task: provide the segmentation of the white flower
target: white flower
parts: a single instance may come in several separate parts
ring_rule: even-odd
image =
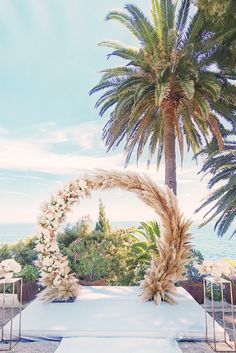
[[[69,268],[68,266],[68,262],[63,262],[65,263],[61,263],[58,265],[58,269],[60,273],[65,273],[63,272],[67,273]]]
[[[49,230],[55,231],[59,226],[59,221],[58,223],[55,219],[54,221],[50,222],[49,227],[48,225]]]
[[[47,245],[47,250],[53,252],[55,252],[59,250],[58,247],[57,243],[55,242],[51,243]]]
[[[47,229],[40,227],[39,230],[40,234],[44,236],[45,237],[50,238],[50,231]]]
[[[64,201],[63,197],[59,196],[56,200],[57,205],[61,205],[62,207],[65,203],[65,199]]]
[[[21,270],[21,265],[13,259],[5,259],[7,260],[3,260],[0,264],[0,267],[3,272],[10,272],[19,273]]]
[[[36,251],[40,252],[44,252],[45,248],[45,245],[40,243],[38,243],[35,248],[36,248]]]
[[[40,217],[39,220],[39,224],[45,225],[47,223],[47,219],[44,215]]]
[[[54,213],[50,211],[51,212],[49,212],[46,214],[47,220],[51,221],[52,220],[55,218],[55,214]]]
[[[54,260],[53,259],[52,257],[47,257],[49,256],[45,257],[42,259],[42,265],[43,267],[47,267],[52,265]]]

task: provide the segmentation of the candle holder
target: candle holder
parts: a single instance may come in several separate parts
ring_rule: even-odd
[[[1,334],[0,351],[11,351],[14,346],[20,341],[21,337],[21,323],[22,301],[22,287],[23,283],[22,278],[5,278],[0,280],[0,288],[3,288],[2,295],[2,321]],[[4,332],[4,326],[5,308],[6,310],[5,303],[6,287],[7,285],[12,286],[11,297],[11,308],[10,306],[11,312],[10,326],[9,339]],[[19,289],[20,291],[19,299],[20,305],[19,322],[18,337],[13,336],[13,324],[14,312],[15,294],[16,294]],[[20,285],[18,287],[17,285],[18,281]]]
[[[215,352],[236,352],[236,337],[235,333],[234,312],[232,287],[231,281],[222,278],[210,277],[206,277],[203,279],[204,289],[204,303],[205,311],[206,333],[206,341]],[[213,286],[218,286],[220,290],[221,304],[222,315],[223,321],[223,333],[224,339],[218,340],[216,334],[215,310],[214,295]],[[229,340],[226,330],[225,313],[225,308],[224,293],[226,285],[228,285],[230,289],[231,305],[231,313],[233,329],[233,341]],[[213,332],[213,339],[209,337],[209,333],[208,318],[206,304],[206,289],[207,285],[210,287],[212,316],[213,322],[212,326]]]

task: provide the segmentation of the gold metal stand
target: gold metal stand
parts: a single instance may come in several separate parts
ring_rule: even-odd
[[[222,278],[207,277],[203,279],[204,283],[204,303],[205,311],[206,333],[206,340],[207,342],[215,352],[236,352],[236,337],[235,333],[234,312],[233,300],[232,287],[232,283],[229,281]],[[215,307],[214,302],[214,298],[213,285],[219,286],[221,295],[221,304],[223,320],[223,330],[224,340],[218,340],[216,336]],[[230,289],[231,303],[231,313],[233,329],[233,341],[229,341],[226,330],[225,315],[225,311],[224,290],[226,285],[229,285]],[[207,284],[210,288],[211,294],[211,305],[212,311],[213,327],[213,339],[209,338],[207,313],[206,302],[206,290]]]
[[[0,282],[0,288],[3,287],[2,296],[2,321],[1,334],[0,351],[11,351],[12,348],[20,341],[21,337],[21,323],[22,301],[22,278],[12,278],[8,279],[1,279]],[[11,285],[12,287],[11,298],[11,313],[10,328],[9,339],[4,333],[4,329],[5,305],[6,285]],[[19,329],[18,336],[17,338],[14,334],[14,339],[13,336],[13,326],[14,310],[15,294],[16,294],[19,289],[20,291],[20,303],[19,324]],[[20,286],[17,286],[17,282],[19,282]]]

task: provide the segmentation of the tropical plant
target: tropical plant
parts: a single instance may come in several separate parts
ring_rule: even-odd
[[[157,246],[157,240],[160,236],[160,228],[158,223],[154,219],[154,221],[145,222],[141,222],[140,225],[133,235],[135,241],[130,248],[130,251],[128,257],[128,263],[132,266],[145,265],[149,266],[152,256],[158,257],[159,253]]]
[[[152,0],[151,9],[152,21],[147,18],[139,8],[131,4],[125,6],[125,11],[114,10],[107,15],[106,20],[116,20],[126,27],[139,43],[139,47],[130,47],[114,41],[105,41],[99,44],[114,49],[109,55],[126,60],[126,65],[106,69],[102,71],[103,75],[100,82],[92,89],[91,93],[102,92],[96,104],[100,109],[101,117],[110,109],[110,117],[103,130],[103,138],[109,150],[118,146],[125,138],[126,166],[136,149],[137,162],[143,153],[145,146],[148,145],[149,150],[148,165],[155,153],[159,165],[164,149],[165,165],[165,183],[176,192],[176,160],[175,141],[177,137],[182,161],[184,152],[184,136],[188,147],[196,153],[208,138],[214,134],[221,149],[223,149],[223,141],[221,137],[219,118],[234,125],[235,119],[235,100],[236,88],[227,79],[221,70],[215,70],[215,62],[214,55],[223,41],[236,32],[235,28],[221,35],[205,33],[203,27],[203,19],[201,13],[196,13],[192,20],[189,16],[190,0],[182,0],[179,8],[170,0]]]
[[[199,250],[193,249],[191,251],[191,261],[186,267],[186,276],[189,281],[201,281],[202,279],[202,275],[199,271],[196,265],[200,265],[203,263],[204,259],[204,258],[202,254]]]
[[[236,218],[236,141],[225,142],[225,148],[224,152],[220,152],[215,143],[214,140],[209,146],[202,151],[202,154],[207,157],[200,172],[212,175],[208,183],[209,189],[213,189],[212,192],[198,209],[197,212],[206,206],[213,205],[203,218],[207,218],[202,225],[203,226],[216,218],[215,229],[218,235],[222,236],[226,233],[230,226],[234,224],[233,222]],[[236,230],[234,230],[232,236],[236,234]]]

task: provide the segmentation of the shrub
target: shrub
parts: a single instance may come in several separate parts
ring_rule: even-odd
[[[79,234],[77,228],[75,227],[66,226],[63,233],[58,234],[57,239],[58,244],[60,249],[62,249],[65,247],[67,247],[77,239],[79,238]]]
[[[10,245],[8,244],[2,244],[0,248],[0,262],[6,259],[12,258],[11,257],[11,252]]]
[[[131,232],[132,234],[133,229],[131,230],[120,230],[106,234],[100,231],[92,231],[88,236],[84,237],[78,238],[67,247],[61,247],[61,251],[68,259],[71,270],[77,274],[78,278],[86,280],[91,280],[106,279],[106,283],[112,285],[127,285],[131,280],[133,275],[129,270],[127,264],[127,258],[130,247],[133,242]]]
[[[21,266],[25,266],[29,264],[33,264],[33,263],[37,258],[37,253],[35,249],[35,238],[28,238],[28,239],[15,243],[12,247],[12,251],[13,255],[12,256],[17,262],[21,264]]]
[[[23,269],[19,274],[19,276],[23,278],[23,282],[28,283],[26,282],[35,281],[37,280],[39,276],[39,272],[37,268],[35,266],[31,265],[26,265]]]
[[[15,259],[22,267],[26,265],[31,264],[37,259],[37,253],[35,249],[35,237],[29,237],[29,238],[10,244],[5,244],[1,245],[0,250],[0,261],[11,258]]]
[[[60,248],[61,249],[63,249],[63,247],[67,247],[71,244],[77,239],[88,236],[91,232],[91,220],[89,216],[86,216],[81,218],[81,220],[77,222],[75,226],[66,225],[68,226],[66,226],[62,233],[60,233],[57,237],[57,241]]]

